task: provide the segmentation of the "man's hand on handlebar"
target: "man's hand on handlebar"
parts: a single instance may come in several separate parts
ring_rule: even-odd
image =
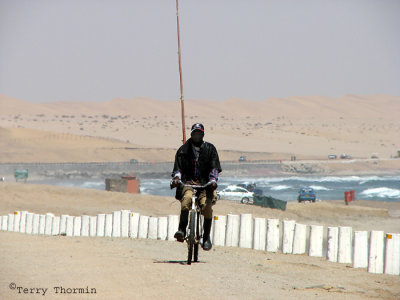
[[[172,189],[176,187],[180,184],[180,181],[178,177],[174,177],[171,181],[170,184],[170,188]]]
[[[210,187],[212,190],[216,190],[218,186],[216,182],[215,181],[211,181],[210,183]]]

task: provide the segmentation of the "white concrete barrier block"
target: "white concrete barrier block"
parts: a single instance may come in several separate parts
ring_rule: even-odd
[[[131,213],[130,216],[130,223],[129,228],[130,226],[129,233],[129,237],[132,238],[138,238],[139,223],[140,215],[139,213]]]
[[[39,225],[40,215],[38,214],[33,214],[32,229],[32,234],[38,234],[39,232]]]
[[[239,243],[239,232],[240,230],[239,215],[228,214],[227,217],[226,231],[225,244],[228,247],[238,247]]]
[[[400,234],[396,233],[387,233],[386,236],[385,262],[384,272],[385,274],[396,275],[400,275]]]
[[[113,220],[112,233],[112,237],[120,237],[121,235],[121,211],[114,211],[113,214]]]
[[[80,236],[87,237],[89,236],[89,219],[90,219],[88,215],[82,215],[81,218],[81,225]]]
[[[366,231],[355,231],[354,233],[353,260],[353,268],[367,268],[368,266],[368,232]]]
[[[32,234],[33,226],[33,215],[35,214],[28,212],[26,215],[25,229],[25,233],[28,234]]]
[[[239,243],[239,247],[244,248],[251,248],[252,246],[252,240],[253,236],[252,225],[253,225],[252,214],[241,214],[240,217],[240,224]]]
[[[90,216],[89,219],[89,236],[92,237],[96,236],[97,232],[97,216]]]
[[[20,225],[21,215],[21,211],[15,211],[14,214],[14,220],[13,231],[16,232],[20,232]]]
[[[151,239],[157,239],[158,222],[158,218],[156,217],[149,217],[148,226],[148,238]]]
[[[39,234],[44,235],[45,233],[46,219],[46,215],[41,214],[40,216],[39,214]]]
[[[121,213],[121,237],[128,237],[129,235],[129,224],[131,212],[130,210],[122,210]]]
[[[337,262],[338,256],[338,242],[339,228],[337,227],[328,227],[327,240],[327,260],[333,262]]]
[[[168,235],[167,240],[171,241],[175,241],[174,235],[178,229],[179,223],[179,216],[177,215],[169,215],[168,218]]]
[[[369,247],[369,251],[368,272],[372,273],[381,274],[382,274],[384,270],[384,231],[371,231]]]
[[[105,235],[105,214],[98,214],[96,218],[96,236],[99,237],[104,237]]]
[[[167,239],[168,227],[168,217],[160,217],[158,218],[158,222],[157,239],[160,240],[165,240]]]
[[[14,231],[14,214],[8,214],[8,218],[7,231]]]
[[[6,231],[8,226],[8,215],[6,216],[2,216],[1,229],[1,230]]]
[[[323,255],[323,226],[315,225],[311,225],[310,228],[310,239],[309,256],[320,257],[324,256]]]
[[[254,250],[258,250],[265,251],[266,243],[266,219],[264,218],[254,218],[253,221],[253,229],[254,227],[253,234],[253,248]]]
[[[68,215],[61,215],[60,218],[60,227],[59,234],[63,235],[66,234],[66,224]]]
[[[216,246],[225,246],[225,241],[226,225],[226,221],[227,217],[225,216],[214,216],[214,227],[213,244]]]
[[[74,230],[74,217],[72,216],[67,215],[66,218],[66,223],[65,232],[66,236],[73,236]]]
[[[287,254],[292,253],[293,249],[293,242],[295,225],[295,221],[293,220],[284,220],[282,221],[283,225],[283,229],[282,244],[282,253]]]
[[[269,252],[277,252],[279,249],[279,239],[280,235],[279,228],[279,223],[280,223],[279,219],[268,219],[267,222],[267,241],[266,250]]]
[[[146,239],[148,236],[149,218],[150,217],[146,216],[141,215],[139,219],[139,225],[138,238]]]
[[[76,216],[75,218],[74,216],[73,223],[73,236],[80,236],[81,234],[81,224],[82,226],[81,218],[80,216]]]
[[[339,231],[338,256],[338,262],[341,263],[352,263],[352,228],[350,227],[339,227]]]
[[[113,215],[111,214],[106,214],[105,217],[105,221],[104,236],[107,237],[111,237],[112,235],[113,219]]]
[[[61,220],[60,216],[55,216],[53,219],[52,227],[52,231],[51,234],[54,235],[59,235],[60,233],[60,218]]]
[[[53,222],[54,214],[50,213],[47,213],[45,216],[45,229],[44,234],[47,235],[51,235],[52,231],[52,226]]]
[[[19,228],[20,228],[19,231],[21,233],[25,233],[26,231],[26,216],[28,212],[26,211],[21,211],[20,225]]]
[[[293,241],[293,246],[292,253],[295,254],[302,254],[306,253],[307,229],[307,225],[303,224],[296,223],[295,226],[294,236]]]

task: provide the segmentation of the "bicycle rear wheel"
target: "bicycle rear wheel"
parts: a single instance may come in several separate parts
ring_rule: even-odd
[[[187,263],[190,265],[192,261],[194,244],[195,242],[195,228],[196,212],[194,211],[190,211],[189,222],[189,227],[188,246],[188,256]]]
[[[200,244],[200,214],[198,211],[196,218],[196,228],[195,239],[196,241],[194,247],[194,262],[198,262],[199,242]]]

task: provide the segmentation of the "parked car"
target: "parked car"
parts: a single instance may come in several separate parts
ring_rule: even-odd
[[[315,202],[316,200],[316,195],[313,188],[309,187],[303,187],[299,189],[298,201],[299,203],[303,201],[310,201]]]
[[[221,191],[217,192],[218,199],[228,200],[239,201],[245,204],[249,203],[253,203],[253,193],[249,191],[242,187],[236,186],[228,186],[228,187],[224,189]]]
[[[130,159],[130,164],[138,164],[138,160],[136,159]]]
[[[247,156],[240,156],[238,160],[240,162],[245,162],[247,160],[246,157]]]
[[[337,159],[337,155],[329,155],[328,158],[331,159]]]

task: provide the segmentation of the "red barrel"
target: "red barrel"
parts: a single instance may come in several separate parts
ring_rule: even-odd
[[[344,196],[345,204],[348,205],[348,202],[352,201],[350,199],[350,193],[349,191],[345,191],[344,194]]]
[[[351,201],[355,200],[355,191],[354,190],[350,190]]]

